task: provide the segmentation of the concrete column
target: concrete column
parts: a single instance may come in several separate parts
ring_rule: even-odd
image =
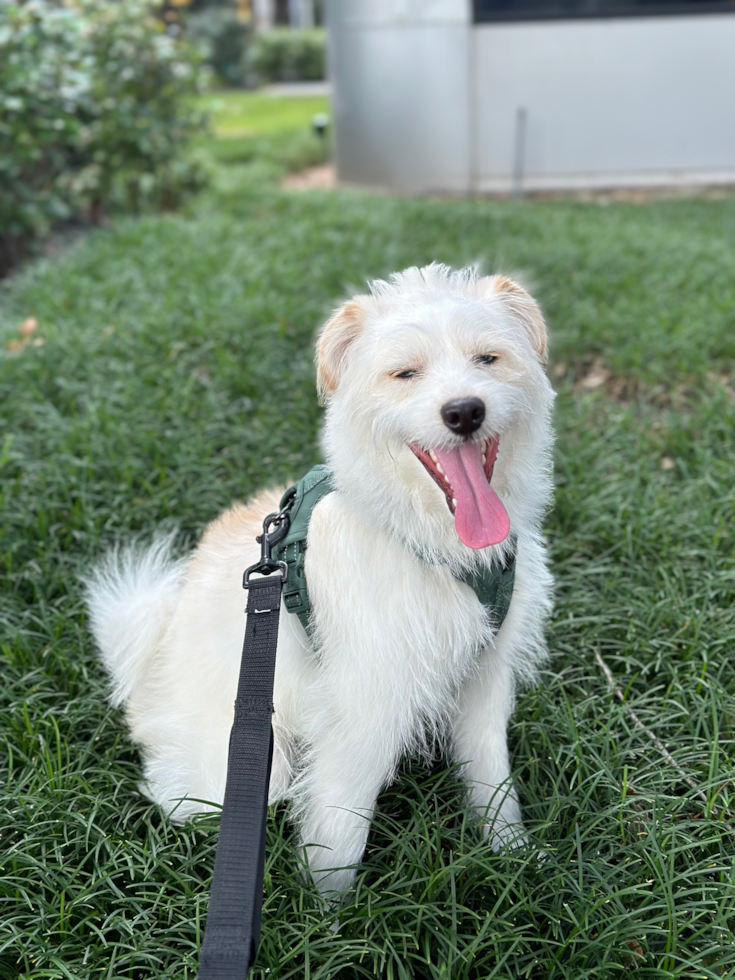
[[[274,20],[273,4],[273,0],[252,0],[253,24],[255,32],[270,30],[273,26]]]
[[[295,28],[310,28],[314,26],[314,5],[313,0],[289,0],[289,14],[291,26]]]
[[[472,115],[473,73],[470,0],[328,0],[329,56],[335,126],[335,156],[340,181],[401,189],[410,192],[441,190],[466,191],[473,183]]]

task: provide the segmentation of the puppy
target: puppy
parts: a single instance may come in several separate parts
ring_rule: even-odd
[[[504,276],[481,277],[472,269],[457,271],[435,264],[403,271],[344,304],[321,329],[316,350],[317,384],[326,408],[324,450],[336,487],[315,506],[309,527],[305,569],[312,609],[309,636],[295,615],[282,611],[275,677],[274,752],[269,802],[289,798],[311,872],[322,890],[347,888],[363,853],[378,794],[391,780],[402,754],[431,751],[438,739],[462,766],[471,804],[494,849],[525,839],[519,806],[511,787],[506,732],[518,679],[530,679],[545,652],[543,628],[551,607],[552,585],[541,534],[541,519],[551,498],[552,390],[545,374],[546,331],[539,307],[524,290]],[[187,561],[171,561],[169,542],[159,539],[147,553],[117,552],[87,582],[92,627],[112,682],[112,703],[124,705],[132,736],[143,752],[146,794],[180,823],[222,801],[244,624],[242,572],[260,556],[255,540],[265,515],[278,510],[282,490],[271,490],[225,512],[207,528],[196,551]],[[513,597],[501,628],[463,577],[507,562],[516,553]]]

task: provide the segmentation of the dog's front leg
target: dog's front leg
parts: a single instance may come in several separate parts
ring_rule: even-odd
[[[510,666],[502,655],[502,648],[484,651],[479,678],[475,673],[467,679],[460,695],[459,708],[453,727],[452,752],[454,761],[464,763],[463,774],[468,783],[470,802],[482,822],[484,834],[488,837],[494,850],[526,841],[519,804],[510,780],[510,768],[506,732],[514,701],[514,684]]]
[[[301,780],[296,802],[300,810],[300,835],[312,877],[322,892],[342,891],[350,886],[363,854],[378,795],[393,771],[398,753],[389,731],[378,716],[379,710],[365,711],[371,700],[366,695],[351,712],[343,705],[339,717],[321,729],[312,746],[310,765]]]

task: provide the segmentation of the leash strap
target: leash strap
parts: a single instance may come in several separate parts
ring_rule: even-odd
[[[233,725],[230,737],[226,787],[205,932],[197,980],[244,980],[257,952],[260,934],[268,792],[273,750],[272,714],[274,676],[283,578],[279,574],[247,582],[248,592],[247,619]]]
[[[330,470],[316,466],[305,479],[285,493],[279,513],[267,516],[262,527],[260,562],[244,571],[243,586],[248,589],[247,620],[229,749],[226,786],[206,925],[197,980],[244,980],[256,956],[260,935],[268,793],[273,751],[272,715],[274,678],[282,589],[287,608],[298,615],[308,631],[309,599],[303,569],[307,529],[312,510],[321,497],[333,490]],[[483,606],[492,610],[499,629],[510,605],[515,575],[515,553],[503,569],[469,575],[462,579],[474,590]],[[249,580],[254,571],[268,577]]]

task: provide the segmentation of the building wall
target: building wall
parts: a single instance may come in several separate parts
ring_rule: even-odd
[[[481,25],[473,28],[477,109],[476,182],[481,190],[507,190],[512,184],[519,109],[526,109],[523,185],[528,188],[664,184],[735,180],[735,15],[703,15]]]
[[[333,82],[337,169],[341,181],[408,191],[510,191],[520,178],[525,190],[735,181],[735,15],[726,14],[472,25],[470,0],[332,0],[327,9],[330,32],[330,70]],[[518,133],[519,118],[526,120]]]

